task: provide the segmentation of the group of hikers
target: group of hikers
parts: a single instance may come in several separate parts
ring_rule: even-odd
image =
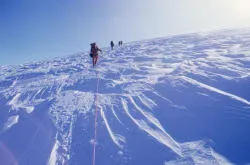
[[[112,51],[115,45],[113,41],[111,41],[110,44]],[[118,44],[118,46],[122,46],[123,42],[124,41],[119,41]]]
[[[96,43],[91,43],[90,46],[91,46],[90,53],[90,57],[92,58],[93,68],[96,64],[98,59],[98,55],[100,51],[101,52],[103,51],[98,47]],[[113,41],[110,42],[111,49],[112,51],[115,45]],[[118,46],[122,46],[123,42],[124,41],[119,41],[118,44]]]

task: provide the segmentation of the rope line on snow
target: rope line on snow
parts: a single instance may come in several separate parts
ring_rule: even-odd
[[[92,161],[92,165],[95,165],[96,155],[96,149],[97,133],[97,120],[98,104],[97,106],[98,100],[99,84],[100,79],[99,77],[99,73],[97,73],[97,83],[95,97],[94,103],[95,105],[95,109],[94,124],[94,141],[93,146]]]

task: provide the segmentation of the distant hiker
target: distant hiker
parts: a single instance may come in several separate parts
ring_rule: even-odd
[[[96,43],[91,43],[90,46],[91,44],[90,56],[91,56],[93,60],[92,59],[93,65],[94,66],[95,66],[97,62],[98,58],[98,51],[102,52],[101,48],[100,50]]]
[[[113,50],[114,44],[113,40],[112,42],[111,40],[110,45],[112,50]]]
[[[118,44],[120,46],[122,46],[122,41],[119,41]]]

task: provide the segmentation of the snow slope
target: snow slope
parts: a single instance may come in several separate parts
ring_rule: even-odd
[[[96,144],[96,165],[107,165],[124,164],[133,165],[206,164],[246,164],[250,162],[250,29],[241,29],[181,35],[129,43],[112,51],[105,47],[97,67],[93,68],[87,52],[80,53],[67,57],[16,66],[0,66],[0,164],[9,165],[17,164],[22,165],[66,164],[75,165],[92,164],[93,144]],[[97,106],[97,142],[94,141],[94,114]],[[98,93],[97,84],[99,80]]]

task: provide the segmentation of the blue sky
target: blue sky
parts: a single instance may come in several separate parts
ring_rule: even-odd
[[[234,28],[250,26],[250,2],[247,0],[210,0],[208,1],[194,0],[98,0],[2,0],[0,2],[0,65],[14,64],[18,64],[52,58],[58,56],[63,56],[76,53],[80,51],[84,51],[89,49],[89,43],[95,41],[102,47],[109,46],[110,40],[127,42],[151,38],[208,30],[227,28]]]

